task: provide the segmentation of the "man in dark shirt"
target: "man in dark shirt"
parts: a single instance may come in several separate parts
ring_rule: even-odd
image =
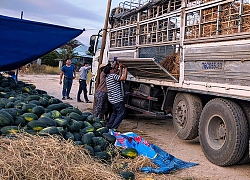
[[[64,75],[63,82],[62,98],[64,101],[67,97],[67,99],[71,99],[71,100],[73,99],[69,96],[71,89],[73,81],[74,78],[75,80],[76,75],[75,68],[73,64],[71,64],[71,60],[69,59],[67,60],[66,61],[66,65],[64,65],[61,69],[60,75],[60,79],[59,84],[62,84],[62,78]]]

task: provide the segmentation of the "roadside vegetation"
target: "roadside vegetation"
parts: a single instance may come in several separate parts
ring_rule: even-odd
[[[78,58],[78,54],[74,52],[74,50],[73,49],[79,45],[79,41],[75,40],[72,40],[67,43],[59,48],[48,53],[41,57],[41,65],[35,63],[31,63],[24,66],[22,68],[19,72],[22,74],[22,73],[29,74],[52,74],[52,75],[61,73],[60,72],[60,66],[64,65],[59,63],[61,62],[59,61],[64,62],[68,59],[71,59]],[[75,62],[74,64],[77,70],[78,69],[79,69],[81,65],[79,62]]]
[[[21,75],[22,74],[50,74],[55,75],[60,73],[60,68],[58,66],[56,67],[45,65],[33,64],[32,63],[28,69],[26,66],[22,68],[23,69],[19,71]]]

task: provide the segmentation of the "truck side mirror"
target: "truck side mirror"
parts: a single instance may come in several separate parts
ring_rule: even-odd
[[[93,35],[90,37],[90,41],[89,46],[90,44],[88,51],[93,54],[94,52],[95,47],[94,49],[96,42],[96,36],[98,35]]]

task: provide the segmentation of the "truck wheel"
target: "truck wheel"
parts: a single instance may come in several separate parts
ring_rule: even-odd
[[[226,166],[234,164],[238,162],[243,156],[245,152],[247,146],[248,140],[248,132],[247,121],[243,111],[239,105],[229,100],[217,98],[208,102],[203,109],[200,119],[199,129],[200,143],[203,151],[208,160],[217,165],[222,166]]]
[[[250,126],[250,103],[246,102],[238,102],[238,103],[243,110],[246,116],[248,125],[248,131],[249,133]],[[249,143],[247,143],[247,146],[245,152],[243,156],[239,161],[239,162],[236,163],[238,164],[243,164],[248,163],[250,162],[249,149]],[[248,135],[248,140],[249,138],[249,134]]]
[[[174,100],[173,109],[173,124],[175,131],[180,139],[185,140],[190,140],[196,138],[198,135],[198,131],[199,119],[202,109],[202,103],[200,97],[191,94],[185,93],[178,93],[175,98]]]

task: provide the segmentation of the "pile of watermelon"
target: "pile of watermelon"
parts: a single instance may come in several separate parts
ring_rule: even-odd
[[[37,89],[35,85],[26,83],[20,81],[16,82],[13,78],[9,77],[0,76],[0,131],[1,135],[8,135],[15,132],[24,131],[31,134],[46,135],[53,135],[55,134],[60,135],[67,140],[70,139],[77,145],[82,145],[94,156],[100,159],[108,160],[113,153],[107,148],[115,143],[116,138],[108,133],[109,129],[106,127],[106,123],[98,118],[94,118],[90,112],[82,112],[77,108],[67,103],[64,103],[60,100],[52,96],[48,95],[46,91]]]

